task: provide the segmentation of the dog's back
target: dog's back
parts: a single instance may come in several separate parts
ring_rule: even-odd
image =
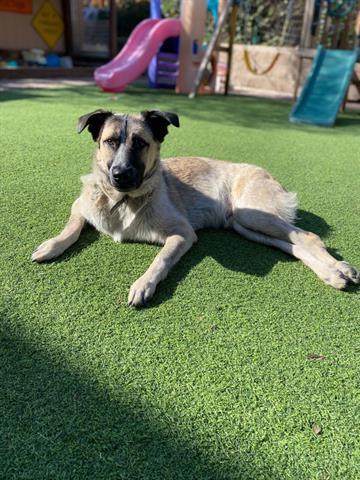
[[[220,169],[219,162],[199,157],[177,157],[168,159],[162,162],[164,176],[169,196],[172,202],[186,217],[194,229],[209,227],[217,228],[226,226],[227,219],[231,213],[230,188],[227,171],[231,164],[226,164],[223,161],[224,168]]]

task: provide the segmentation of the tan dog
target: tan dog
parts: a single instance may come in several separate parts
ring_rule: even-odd
[[[82,178],[83,188],[81,195],[73,204],[69,220],[63,231],[57,236],[41,244],[32,255],[32,261],[43,262],[59,256],[78,239],[85,222],[89,222],[98,230],[113,237],[115,241],[133,240],[164,245],[147,271],[131,287],[128,299],[129,306],[143,306],[152,297],[159,282],[165,278],[172,267],[197,239],[195,230],[206,227],[231,228],[248,239],[278,248],[302,261],[309,267],[327,284],[338,289],[344,288],[348,282],[360,283],[360,273],[345,262],[337,260],[331,256],[318,236],[293,226],[297,205],[296,194],[288,192],[262,168],[247,164],[236,164],[196,157],[171,158],[165,161],[160,161],[160,145],[167,133],[167,128],[170,124],[180,127],[177,115],[169,112],[147,111],[138,116],[119,114],[98,110],[79,118],[79,133],[87,127],[97,144],[93,173]]]

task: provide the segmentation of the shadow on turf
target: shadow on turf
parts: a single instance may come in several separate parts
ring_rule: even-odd
[[[24,100],[33,99],[43,99],[48,98],[46,94],[42,93],[36,89],[31,90],[19,88],[20,89],[13,89],[1,92],[0,93],[0,103],[12,101]]]
[[[55,262],[59,263],[68,261],[85,249],[98,240],[100,233],[96,230],[90,225],[87,223],[81,233],[79,240],[64,252],[61,256],[50,261],[51,262]]]
[[[341,117],[339,117],[336,121],[336,127],[359,127],[360,121],[360,117],[358,113],[357,114],[357,118]]]
[[[315,126],[290,123],[288,117],[293,104],[288,100],[276,100],[265,98],[240,95],[211,95],[199,96],[195,99],[189,99],[187,95],[175,94],[167,90],[151,89],[132,85],[126,92],[129,96],[143,97],[147,101],[154,96],[154,104],[164,102],[168,111],[172,109],[181,116],[185,115],[192,119],[231,125],[241,125],[248,128],[259,128],[266,127],[294,129],[312,134],[328,134],[333,135],[341,132],[342,127],[353,127],[359,125],[359,118],[339,117],[336,122],[336,129],[331,129]],[[121,96],[118,96],[118,103],[121,104]]]
[[[295,129],[312,134],[333,135],[341,132],[344,128],[357,126],[359,122],[358,118],[338,117],[335,129],[329,129],[308,125],[292,124],[287,120],[292,105],[288,101],[232,95],[225,97],[221,95],[201,96],[192,101],[185,95],[178,95],[171,91],[146,88],[135,85],[128,88],[126,92],[126,98],[139,100],[139,107],[132,108],[132,110],[157,107],[176,112],[182,117],[214,123],[241,126],[248,128],[284,128]],[[123,96],[119,94],[108,94],[93,86],[68,86],[54,89],[22,88],[0,92],[0,103],[16,100],[29,99],[57,103],[66,101],[66,92],[73,96],[67,101],[74,103],[77,94],[81,99],[91,95],[92,102],[98,100],[98,106],[110,108],[115,111],[123,110],[121,103]],[[79,104],[79,115],[83,113]]]
[[[135,86],[129,88],[126,94],[128,98],[136,98],[140,104],[132,110],[143,110],[145,105],[154,107],[163,104],[166,110],[177,112],[180,116],[202,121],[232,125],[241,125],[251,128],[259,128],[263,126],[272,127],[287,125],[287,117],[289,105],[285,103],[272,103],[264,98],[259,102],[247,97],[224,97],[220,95],[200,97],[195,100],[189,100],[186,95],[179,95],[167,90],[153,90]],[[118,111],[124,108],[121,104],[122,95],[116,94],[106,94],[100,90],[92,87],[70,87],[53,89],[21,88],[0,92],[0,103],[21,100],[32,100],[49,103],[66,102],[66,92],[72,96],[68,101],[74,103],[74,96],[85,97],[91,95],[92,102],[97,101],[99,107],[105,108],[104,103],[106,103],[106,107],[114,111]],[[85,113],[79,104],[79,115]]]
[[[125,479],[161,480],[228,480],[232,479],[255,480],[262,477],[275,480],[279,478],[250,445],[246,461],[237,460],[235,468],[227,457],[217,459],[203,452],[176,428],[176,416],[169,412],[153,411],[140,402],[136,393],[122,393],[120,376],[116,399],[89,377],[69,371],[64,365],[64,360],[55,356],[52,360],[36,345],[27,343],[8,327],[5,332],[5,317],[2,326],[4,331],[0,344],[1,366],[0,374],[2,398],[0,409],[2,414],[1,429],[2,460],[0,464],[0,478],[58,479],[63,478]]]
[[[192,248],[179,262],[173,269],[166,280],[160,284],[149,307],[156,307],[173,296],[179,282],[198,264],[206,257],[211,257],[226,269],[237,272],[241,272],[258,277],[266,276],[278,262],[298,261],[279,250],[247,240],[232,231],[218,230],[205,230],[198,232],[199,241]],[[298,227],[314,232],[324,239],[332,229],[324,219],[310,212],[298,209],[298,219],[296,223]],[[342,259],[335,250],[330,253]]]
[[[88,223],[83,230],[78,241],[66,250],[61,256],[49,261],[61,263],[69,260],[98,240],[100,233],[91,226]],[[214,244],[214,249],[204,251],[204,256],[217,256],[216,254],[212,255],[211,253],[213,250],[219,252],[223,248],[224,242],[232,244],[236,250],[228,257],[233,260],[239,258],[236,262],[240,266],[234,270],[238,271],[243,271],[240,265],[241,255],[241,250],[239,250],[239,235],[231,231],[219,230],[213,230],[212,234],[215,239]],[[302,228],[316,233],[321,237],[326,237],[331,228],[324,219],[312,213],[302,210],[298,210],[298,220],[297,225]],[[262,249],[263,247],[251,242],[245,242],[253,247]],[[187,257],[191,256],[191,254],[197,246],[202,245],[200,240],[191,250]],[[208,237],[207,232],[200,232],[200,238]],[[280,252],[280,258],[290,258]],[[255,274],[260,273],[261,269],[257,272],[245,272]],[[336,255],[335,250],[331,253]],[[338,256],[339,259],[343,259]],[[227,262],[225,261],[225,267]]]
[[[208,229],[198,232],[198,241],[170,272],[166,280],[159,285],[149,307],[156,307],[173,296],[179,282],[188,275],[190,271],[206,257],[212,257],[226,269],[237,272],[241,272],[259,277],[265,276],[272,270],[274,265],[279,262],[298,261],[279,250],[250,241],[240,236],[233,231]],[[84,229],[78,241],[68,249],[58,258],[50,261],[59,263],[68,261],[88,247],[98,239],[100,234],[88,224]],[[331,229],[324,219],[310,212],[298,209],[298,220],[296,224],[303,229],[316,233],[322,238],[326,238]],[[337,260],[343,260],[342,256],[334,249],[327,249]],[[357,287],[350,285],[346,291],[351,294],[357,292]],[[144,271],[148,268],[146,264]]]

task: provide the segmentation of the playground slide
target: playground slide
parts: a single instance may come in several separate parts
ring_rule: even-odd
[[[314,124],[322,126],[331,126],[335,123],[336,117],[342,102],[346,95],[358,54],[357,50],[329,50],[320,46],[316,53],[311,70],[307,78],[297,102],[291,112],[289,118],[291,122],[300,123]]]
[[[179,19],[148,19],[143,21],[135,28],[124,47],[114,59],[108,63],[96,69],[94,75],[96,83],[105,91],[112,92],[122,92],[125,88],[127,84],[133,81],[143,73],[145,72],[148,65],[153,57],[158,51],[163,42],[170,37],[175,37],[180,35],[181,23]]]

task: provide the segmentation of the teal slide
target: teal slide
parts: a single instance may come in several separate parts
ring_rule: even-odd
[[[350,82],[352,78],[353,71],[358,55],[358,50],[332,50],[326,49],[320,46],[317,50],[312,66],[301,93],[289,116],[290,121],[296,123],[301,123],[312,124],[329,127],[334,125],[338,111],[345,96]]]

